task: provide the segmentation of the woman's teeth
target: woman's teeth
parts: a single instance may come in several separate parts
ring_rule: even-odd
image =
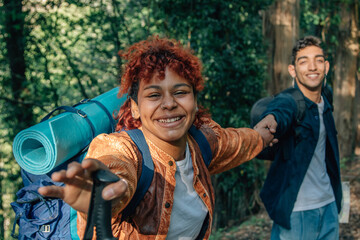
[[[159,122],[164,123],[169,123],[177,121],[181,118],[179,117],[174,117],[176,118],[162,119],[158,120]]]

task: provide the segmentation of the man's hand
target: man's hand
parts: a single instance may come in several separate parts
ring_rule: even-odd
[[[262,136],[264,143],[264,147],[271,146],[279,141],[277,140],[279,139],[274,138],[274,135],[276,131],[277,123],[274,116],[271,113],[264,118],[257,124],[254,126],[254,130],[255,130]]]
[[[38,192],[42,195],[49,197],[61,198],[73,208],[87,214],[90,203],[92,187],[93,183],[91,175],[94,171],[101,169],[109,169],[101,162],[94,159],[85,159],[81,164],[77,162],[70,163],[67,170],[62,170],[52,174],[52,180],[65,183],[64,187],[57,186],[53,185],[39,188]],[[120,180],[105,187],[102,193],[102,197],[106,200],[111,200],[115,199],[120,200],[124,195],[128,187],[127,182],[123,179]]]

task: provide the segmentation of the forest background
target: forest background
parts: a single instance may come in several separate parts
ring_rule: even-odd
[[[116,53],[131,44],[155,34],[174,38],[191,47],[203,63],[203,71],[206,81],[206,88],[199,98],[201,104],[210,109],[213,118],[224,127],[249,127],[249,114],[252,104],[260,97],[273,94],[291,85],[291,80],[287,71],[293,44],[300,37],[310,34],[320,37],[325,44],[331,68],[327,79],[334,91],[334,115],[338,132],[342,166],[356,160],[355,156],[360,154],[360,109],[359,12],[359,0],[262,0],[252,1],[208,0],[91,0],[52,0],[0,0],[0,192],[0,239],[9,239],[14,217],[10,204],[15,198],[15,194],[22,185],[19,167],[12,154],[12,141],[19,131],[35,124],[50,111],[59,105],[72,105],[84,98],[92,98],[118,85],[122,62]],[[216,193],[216,203],[214,231],[239,223],[259,210],[261,206],[258,194],[266,174],[268,163],[255,159],[231,171],[213,177],[213,183]]]

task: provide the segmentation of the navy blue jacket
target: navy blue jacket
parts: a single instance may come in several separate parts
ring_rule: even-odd
[[[276,136],[279,140],[275,156],[260,194],[262,200],[271,219],[276,223],[290,230],[290,217],[300,188],[315,150],[318,141],[320,124],[317,105],[309,99],[305,97],[306,107],[304,119],[299,125],[296,122],[297,105],[291,95],[282,93],[276,96],[263,115],[273,114],[278,124]],[[326,140],[326,156],[325,158],[327,170],[334,193],[338,210],[340,212],[341,206],[342,194],[339,161],[339,154],[337,138],[337,133],[334,122],[331,106],[324,96],[325,103],[323,117],[327,135]]]

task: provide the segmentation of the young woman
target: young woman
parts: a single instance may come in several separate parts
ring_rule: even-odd
[[[220,128],[197,103],[197,95],[203,88],[203,78],[201,74],[201,64],[198,58],[176,41],[157,37],[152,37],[135,44],[121,55],[127,62],[122,78],[120,94],[128,93],[129,98],[119,110],[117,130],[138,128],[143,132],[154,163],[154,177],[148,190],[133,215],[121,222],[122,211],[133,197],[141,171],[142,158],[139,150],[125,131],[97,136],[91,143],[86,159],[81,163],[73,163],[65,170],[53,174],[53,180],[64,182],[66,187],[43,187],[38,190],[42,195],[61,198],[78,211],[78,234],[82,237],[84,233],[92,186],[90,175],[94,171],[100,169],[109,169],[122,179],[106,187],[103,192],[103,199],[113,200],[112,219],[113,234],[117,239],[209,239],[213,219],[214,203],[214,194],[210,176],[233,168],[255,157],[262,149],[273,142],[273,130],[264,127],[256,130],[245,128]],[[208,168],[204,163],[199,147],[194,139],[187,133],[192,124],[196,126],[205,136],[210,145],[213,158]]]

